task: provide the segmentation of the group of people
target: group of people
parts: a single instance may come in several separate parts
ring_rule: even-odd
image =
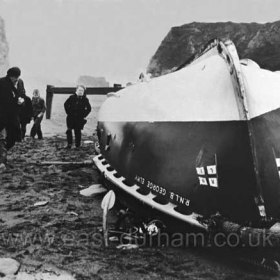
[[[34,89],[32,100],[26,94],[23,80],[20,79],[21,71],[18,67],[12,67],[7,71],[7,75],[0,79],[0,172],[6,169],[7,155],[7,151],[14,146],[16,142],[22,141],[26,135],[26,126],[33,118],[33,125],[30,132],[30,135],[33,140],[37,134],[38,139],[43,139],[41,124],[46,108],[44,99],[40,97],[40,93],[38,89]],[[78,148],[81,144],[81,131],[87,121],[85,119],[91,111],[91,106],[88,99],[85,94],[86,88],[82,85],[78,85],[76,88],[76,92],[69,97],[64,104],[65,111],[67,115],[66,121],[67,129],[66,133],[67,137],[67,149],[71,149],[73,142],[73,136],[72,132],[74,129],[75,139],[75,146]]]
[[[17,67],[12,67],[7,71],[7,75],[0,79],[0,170],[4,170],[7,159],[7,151],[14,146],[16,142],[20,142],[24,139],[26,132],[26,126],[32,119],[36,120],[37,116],[36,105],[38,102],[43,105],[39,114],[43,115],[45,110],[44,100],[40,96],[37,89],[37,94],[34,93],[32,100],[26,95],[23,81],[19,78],[21,74],[21,70]],[[40,125],[34,121],[32,129],[31,137],[34,137],[37,133],[39,138],[42,138]]]
[[[26,135],[26,128],[27,124],[31,122],[33,118],[34,122],[30,132],[30,136],[31,136],[33,140],[37,134],[39,140],[43,139],[43,137],[41,127],[41,122],[43,118],[44,113],[46,110],[45,102],[43,98],[40,97],[40,94],[38,89],[33,90],[33,94],[32,101],[25,93],[20,95],[20,98],[23,98],[23,101],[19,108],[19,117],[21,140],[25,140],[24,139]],[[22,81],[20,78],[18,82]]]

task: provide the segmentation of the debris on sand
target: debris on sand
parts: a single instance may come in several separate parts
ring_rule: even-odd
[[[86,160],[84,161],[43,161],[38,164],[43,165],[50,165],[49,169],[50,168],[56,167],[54,166],[56,165],[79,165],[90,166],[94,165],[93,161],[91,160]]]
[[[90,140],[86,140],[85,139],[84,144],[93,144],[94,142]]]
[[[87,188],[80,191],[80,194],[84,196],[90,196],[98,194],[101,194],[107,192],[107,189],[105,188],[100,184],[94,184]]]
[[[0,166],[0,173],[6,170],[6,167],[4,163],[1,163]]]
[[[34,207],[43,206],[47,205],[49,202],[50,201],[38,201],[40,202],[36,202],[34,205]]]
[[[75,212],[71,211],[66,213],[70,215],[78,216],[79,215]]]
[[[115,248],[125,250],[138,249],[139,247],[138,245],[134,244],[121,244],[119,245]]]
[[[109,236],[109,241],[112,242],[118,242],[119,240],[120,239],[116,236],[111,236],[110,238]]]
[[[27,271],[25,271],[19,272],[17,276],[16,280],[75,280],[75,279],[71,274],[52,265],[44,265],[37,271],[30,271],[27,269],[23,269]]]
[[[101,207],[103,210],[103,231],[104,243],[105,247],[107,247],[109,246],[108,241],[108,234],[107,219],[108,211],[114,206],[116,198],[113,190],[110,190],[104,197],[101,203]]]
[[[20,267],[20,263],[17,261],[13,259],[9,258],[0,258],[0,278],[7,276],[14,275],[17,273]]]

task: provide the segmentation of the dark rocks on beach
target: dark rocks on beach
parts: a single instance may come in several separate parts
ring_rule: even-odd
[[[171,29],[161,43],[156,52],[151,59],[146,72],[153,74],[151,76],[158,76],[169,72],[182,64],[188,60],[205,45],[210,39],[219,38],[224,40],[229,39],[233,41],[241,58],[248,58],[253,60],[258,63],[261,67],[273,71],[280,70],[280,39],[279,35],[280,29],[280,21],[262,24],[256,23],[239,23],[227,22],[207,23],[195,22],[171,28]]]

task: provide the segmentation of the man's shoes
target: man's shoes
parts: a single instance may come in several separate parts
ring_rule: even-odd
[[[66,147],[65,145],[65,149],[71,149],[72,145],[68,144]]]

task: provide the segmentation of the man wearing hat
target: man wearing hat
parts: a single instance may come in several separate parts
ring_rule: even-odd
[[[15,142],[21,140],[21,135],[19,119],[19,106],[23,103],[24,99],[20,95],[19,91],[17,90],[16,85],[21,74],[21,70],[17,67],[11,67],[7,72],[6,77],[0,78],[0,172],[4,170],[7,159],[7,150],[14,146]]]

